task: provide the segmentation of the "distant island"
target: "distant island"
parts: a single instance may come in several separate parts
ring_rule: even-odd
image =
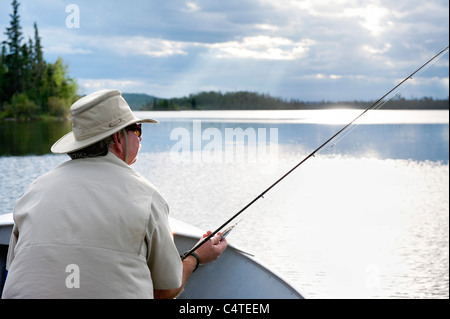
[[[209,91],[192,94],[186,97],[167,99],[145,94],[127,93],[123,93],[123,96],[133,110],[148,111],[198,110],[295,110],[341,108],[366,109],[376,101],[343,101],[339,102],[325,101],[314,101],[310,102],[297,99],[286,99],[273,97],[268,94],[262,94],[254,92],[242,91],[224,93],[215,91]],[[430,110],[434,109],[441,110],[449,110],[449,99],[434,99],[430,97],[425,97],[418,99],[406,99],[399,94],[382,106],[383,109],[413,109]]]

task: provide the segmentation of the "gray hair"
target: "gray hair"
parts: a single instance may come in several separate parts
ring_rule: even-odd
[[[113,138],[114,137],[110,136],[96,143],[79,150],[69,153],[68,154],[69,156],[72,160],[84,158],[89,158],[101,156],[104,156],[108,154],[109,148],[114,142]]]

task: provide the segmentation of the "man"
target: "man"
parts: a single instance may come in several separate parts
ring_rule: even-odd
[[[168,205],[152,184],[130,167],[136,160],[140,148],[141,134],[141,123],[158,123],[153,119],[137,119],[118,90],[104,90],[81,98],[71,106],[72,130],[53,145],[51,150],[55,153],[67,153],[71,159],[37,179],[17,202],[14,211],[15,223],[10,242],[7,264],[8,274],[3,293],[3,298],[174,298],[180,293],[190,275],[199,265],[213,261],[226,249],[227,242],[218,234],[182,261],[174,244],[168,221]]]

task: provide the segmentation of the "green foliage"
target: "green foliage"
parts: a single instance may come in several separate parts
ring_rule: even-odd
[[[19,4],[17,0],[13,0],[10,26],[6,28],[7,40],[2,42],[0,61],[0,110],[4,117],[11,117],[19,119],[27,119],[34,118],[40,115],[48,114],[60,117],[67,117],[69,107],[77,98],[78,87],[76,81],[68,76],[68,67],[60,57],[53,63],[46,62],[43,57],[43,50],[37,26],[34,22],[34,41],[30,38],[27,43],[22,44],[23,39],[20,25]]]
[[[68,100],[59,97],[53,96],[48,99],[47,103],[48,107],[48,113],[53,116],[60,118],[67,118],[69,115],[69,108],[72,103],[68,102]]]
[[[138,110],[144,105],[150,104],[154,102],[154,97],[146,94],[138,93],[122,93],[123,98],[125,99],[132,110]]]
[[[9,117],[26,120],[36,118],[39,109],[35,102],[29,99],[25,93],[17,93],[12,96],[11,102],[6,104],[5,109],[6,116]]]
[[[174,99],[169,99],[171,100],[165,99],[161,99],[163,100],[159,100],[159,102],[153,103],[153,109],[156,110],[161,110],[165,111],[172,110],[178,110],[180,109],[179,106],[174,103]]]
[[[288,102],[280,98],[274,98],[267,94],[262,94],[253,92],[241,91],[224,93],[212,91],[207,92],[202,92],[195,94],[191,94],[187,97],[167,99],[159,99],[155,98],[151,103],[148,103],[140,109],[145,110],[207,110],[211,109],[220,110],[259,109],[298,109],[305,105],[305,102],[294,101]]]
[[[162,99],[154,98],[152,102],[147,103],[140,108],[142,110],[245,110],[257,110],[296,109],[300,110],[313,109],[345,108],[364,109],[372,105],[376,101],[354,101],[332,102],[323,101],[319,102],[307,102],[294,99],[288,100],[272,97],[268,94],[261,94],[253,92],[247,92],[243,91],[223,93],[219,92],[210,91],[192,94],[187,97],[167,99]],[[396,96],[384,105],[382,109],[449,109],[449,99],[438,100],[430,97],[426,97],[419,99],[406,99],[400,96]]]

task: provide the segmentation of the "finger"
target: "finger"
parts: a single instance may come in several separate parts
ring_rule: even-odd
[[[204,235],[203,233],[203,238],[205,238],[209,236],[212,232],[213,231],[207,231]]]
[[[218,246],[221,248],[219,249],[225,250],[228,244],[226,238],[223,238],[218,244]]]
[[[216,237],[215,236],[210,238],[210,242],[214,245],[216,245],[218,243]]]
[[[213,245],[218,245],[220,242],[222,238],[220,238],[222,237],[217,235],[215,236],[214,236],[210,239]]]

